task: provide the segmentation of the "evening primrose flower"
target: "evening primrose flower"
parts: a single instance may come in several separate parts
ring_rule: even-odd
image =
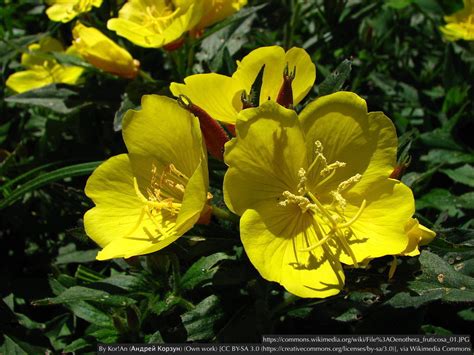
[[[85,12],[89,12],[94,7],[100,7],[103,0],[47,0],[47,4],[51,6],[45,11],[50,20],[65,23],[70,21],[80,14]]]
[[[247,0],[202,0],[202,15],[201,19],[194,29],[194,32],[197,33],[205,28],[223,20],[228,17],[239,11],[243,7],[247,4]]]
[[[249,94],[252,86],[263,66],[263,77],[259,100],[260,105],[268,100],[276,100],[284,83],[284,73],[288,70],[295,74],[291,84],[294,106],[302,101],[313,85],[316,77],[315,66],[304,49],[298,48],[292,48],[286,52],[279,46],[260,47],[253,51],[237,63],[238,67],[232,77],[213,73],[191,75],[184,79],[184,84],[172,83],[170,89],[174,96],[184,95],[209,114],[213,118],[224,123],[235,124],[237,115],[243,108],[242,93]]]
[[[123,137],[129,153],[112,157],[98,167],[88,180],[85,190],[87,196],[97,205],[84,215],[85,232],[102,248],[97,257],[99,260],[148,254],[161,249],[173,242],[190,229],[207,210],[208,191],[207,160],[200,131],[198,119],[181,107],[173,99],[155,95],[148,95],[143,97],[140,111],[128,110],[123,122]]]
[[[411,190],[401,182],[388,178],[396,163],[397,138],[393,123],[381,112],[368,112],[366,102],[354,93],[338,92],[319,98],[304,108],[298,119],[297,113],[271,101],[263,103],[260,107],[243,110],[236,121],[237,137],[226,144],[225,161],[229,167],[224,180],[224,199],[230,210],[242,216],[240,221],[241,237],[247,255],[264,279],[280,283],[290,292],[301,297],[327,297],[338,293],[344,285],[344,275],[341,263],[358,267],[369,259],[404,252],[410,240],[404,228],[414,212],[414,200]]]
[[[445,16],[444,18],[447,23],[445,26],[439,27],[444,36],[448,41],[456,41],[461,39],[465,40],[470,41],[474,40],[474,0],[464,0],[464,8],[461,10],[449,16]]]
[[[77,52],[87,61],[96,67],[108,72],[122,77],[131,79],[135,78],[138,73],[140,63],[132,57],[130,53],[103,34],[98,30],[94,28],[85,26],[78,21],[73,30],[73,36],[74,38],[73,45]]]
[[[159,0],[155,1],[141,0],[130,0],[119,10],[119,17],[110,19],[107,24],[108,28],[137,45],[142,47],[153,48],[161,47],[177,40],[186,32],[191,29],[200,21],[202,14],[202,6],[201,1],[181,0]]]
[[[57,40],[50,37],[44,37],[39,43],[31,44],[28,48],[29,52],[22,54],[21,63],[27,70],[17,72],[9,76],[6,82],[6,86],[18,93],[23,93],[23,92],[35,89],[55,83],[63,83],[72,85],[77,84],[84,69],[80,67],[64,65],[60,64],[47,53],[53,52],[64,52],[62,44]],[[74,51],[70,48],[65,52],[71,54]]]

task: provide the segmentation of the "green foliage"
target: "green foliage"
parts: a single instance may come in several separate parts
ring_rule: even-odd
[[[259,342],[263,333],[401,333],[454,334],[470,332],[474,318],[474,236],[472,212],[474,208],[474,160],[472,134],[473,90],[474,58],[471,44],[461,41],[450,43],[443,40],[439,31],[444,16],[462,8],[462,0],[377,0],[254,1],[244,10],[206,30],[202,37],[171,52],[140,48],[108,33],[141,61],[142,74],[132,81],[109,75],[76,58],[63,54],[55,55],[56,61],[84,66],[86,73],[79,87],[57,84],[15,95],[2,84],[0,107],[0,235],[1,247],[0,354],[26,354],[95,351],[96,342],[179,342],[192,341]],[[388,279],[392,256],[371,261],[366,269],[345,269],[347,284],[341,294],[327,299],[307,300],[288,295],[280,286],[263,280],[248,260],[241,245],[234,216],[227,221],[213,217],[209,225],[198,226],[164,250],[147,256],[101,262],[95,260],[98,248],[85,234],[82,218],[91,205],[83,191],[87,177],[104,159],[126,151],[120,134],[122,117],[127,110],[139,108],[142,94],[167,94],[170,81],[182,82],[187,74],[213,71],[229,75],[236,69],[236,61],[258,46],[275,45],[304,47],[317,65],[317,82],[306,101],[341,90],[351,90],[366,98],[370,111],[383,111],[394,123],[400,136],[399,161],[411,156],[411,163],[402,179],[415,192],[417,220],[437,232],[437,237],[416,257],[399,257],[394,278]],[[11,73],[21,70],[20,58],[30,44],[49,34],[69,44],[71,24],[51,23],[44,14],[45,6],[33,0],[19,0],[0,8],[0,63],[3,84]],[[224,207],[220,190],[226,166],[213,160],[209,161],[213,204]],[[118,12],[115,1],[104,1],[102,8],[80,19],[105,31],[109,14]]]

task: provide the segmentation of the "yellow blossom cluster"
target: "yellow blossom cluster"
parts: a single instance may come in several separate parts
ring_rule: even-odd
[[[171,90],[178,98],[178,102],[159,96],[144,96],[141,111],[129,111],[125,118],[123,134],[129,153],[111,158],[97,169],[87,182],[86,193],[97,205],[85,215],[86,232],[104,249],[99,253],[99,259],[147,254],[165,247],[187,231],[210,209],[206,166],[205,141],[219,138],[209,120],[235,125],[235,136],[225,144],[224,160],[228,167],[223,184],[224,200],[230,210],[240,216],[240,235],[245,250],[251,262],[265,279],[279,283],[290,292],[301,297],[326,297],[337,294],[345,286],[344,265],[364,268],[372,259],[388,255],[418,255],[418,245],[431,241],[435,234],[412,217],[414,213],[414,199],[410,188],[390,176],[396,167],[397,137],[392,121],[381,112],[368,112],[366,101],[352,92],[339,92],[318,98],[306,105],[299,115],[291,108],[303,100],[315,82],[315,67],[304,49],[294,48],[286,52],[280,46],[257,48],[239,62],[236,72],[230,77],[213,74],[203,74],[187,77],[184,84],[172,83]],[[246,106],[245,98],[251,96],[252,84],[262,74],[260,97],[252,105]],[[291,105],[281,105],[283,97],[295,97]],[[291,77],[285,67],[293,68]]]

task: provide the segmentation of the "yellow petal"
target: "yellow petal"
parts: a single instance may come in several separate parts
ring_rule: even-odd
[[[284,191],[288,190],[294,193],[299,181],[298,170],[307,166],[304,139],[296,113],[292,110],[288,110],[272,101],[268,101],[259,107],[244,110],[239,113],[236,127],[238,136],[225,145],[225,161],[229,168],[224,179],[224,198],[227,205],[231,210],[240,215],[248,208],[256,208],[259,203],[268,203],[276,207]]]
[[[53,67],[52,72],[53,77],[55,83],[61,83],[73,85],[78,83],[83,72],[85,68],[74,66],[67,66],[58,64]]]
[[[65,3],[58,3],[53,5],[46,10],[47,15],[51,21],[67,23],[77,16],[78,14],[77,10],[74,7],[76,1],[69,1]]]
[[[22,93],[31,90],[35,89],[52,84],[53,83],[53,79],[50,73],[45,69],[39,69],[35,70],[30,70],[22,71],[11,74],[8,78],[6,82],[6,86],[18,93]]]
[[[91,27],[86,27],[78,21],[73,30],[73,34],[74,40],[73,45],[76,50],[83,58],[96,67],[113,74],[126,78],[134,78],[138,72],[139,62],[133,59],[129,52],[115,43],[96,29]]]
[[[223,75],[212,73],[207,74],[198,74],[189,76],[184,79],[184,84],[175,83],[171,83],[170,89],[174,96],[185,95],[195,104],[206,111],[211,117],[222,122],[234,124],[238,113],[241,109],[242,105],[240,97],[242,90],[238,82],[231,78]]]
[[[397,255],[404,251],[407,247],[409,240],[405,230],[405,225],[414,213],[414,199],[411,190],[404,184],[395,180],[387,179],[386,181],[373,186],[370,190],[364,197],[367,201],[367,204],[360,216],[351,227],[352,233],[348,240],[350,246],[358,262],[387,255]],[[347,220],[350,220],[358,211],[362,201],[360,200],[349,200],[345,213]],[[346,253],[341,253],[339,260],[346,264],[353,265],[352,259]]]
[[[428,244],[436,237],[436,233],[428,228],[420,224],[419,224],[418,228],[420,229],[421,233],[421,239],[419,245],[423,246]]]
[[[70,21],[78,15],[78,14],[90,11],[94,7],[100,7],[102,3],[102,0],[51,0],[47,2],[51,6],[45,11],[51,21],[61,22],[65,23]]]
[[[324,149],[323,153],[329,164],[338,161],[346,163],[346,167],[337,169],[333,179],[318,189],[326,191],[334,190],[339,182],[346,180],[357,173],[362,174],[362,179],[351,188],[350,192],[364,194],[365,190],[371,189],[372,184],[385,180],[393,170],[396,163],[397,137],[393,124],[382,112],[374,112],[368,113],[365,100],[350,92],[339,92],[316,99],[301,112],[300,117],[306,138],[309,160],[313,161],[315,154],[315,142],[320,141]]]
[[[321,247],[309,252],[302,252],[301,249],[307,246],[306,240],[314,237],[314,231],[311,224],[311,217],[299,213],[293,214],[284,208],[264,208],[258,212],[252,209],[247,210],[243,215],[240,223],[242,243],[251,262],[264,278],[270,281],[278,282],[290,292],[300,297],[312,298],[316,297],[320,298],[332,296],[340,292],[344,283],[344,275],[340,263],[332,257],[325,253]]]
[[[177,104],[175,100],[163,96],[153,95],[146,95],[142,97],[141,107],[140,111],[129,110],[123,119],[123,137],[129,153],[154,157],[158,161],[168,164],[173,163],[177,169],[189,177],[194,173],[201,160],[203,146],[198,119]]]
[[[280,46],[272,46],[270,47],[261,47],[251,52],[238,63],[238,68],[232,77],[240,82],[242,87],[248,93],[258,74],[263,65],[265,65],[262,88],[260,95],[260,104],[269,99],[276,100],[283,82],[283,75],[286,64],[291,72],[296,66],[296,76],[292,83],[294,102],[296,106],[306,95],[309,91],[314,83],[316,76],[315,71],[315,67],[306,51],[300,48],[293,48],[286,52]]]

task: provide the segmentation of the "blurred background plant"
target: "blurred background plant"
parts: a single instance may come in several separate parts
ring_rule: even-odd
[[[133,81],[100,71],[78,57],[52,53],[56,62],[84,67],[83,81],[77,86],[55,84],[17,95],[4,85],[9,75],[22,69],[20,59],[30,45],[49,35],[60,40],[66,48],[72,43],[72,23],[50,22],[45,13],[46,6],[37,0],[5,1],[0,10],[0,56],[2,75],[0,111],[0,198],[1,282],[0,325],[3,353],[36,353],[48,351],[94,351],[96,342],[182,342],[186,341],[259,342],[261,334],[282,333],[348,334],[359,333],[469,334],[474,318],[474,237],[472,211],[474,207],[473,94],[474,55],[472,42],[445,40],[439,28],[444,24],[443,17],[464,8],[461,0],[377,0],[251,1],[243,10],[205,30],[202,36],[185,42],[174,51],[140,48],[106,30],[107,19],[116,16],[123,1],[104,1],[101,7],[77,16],[85,25],[96,27],[140,61],[140,73]],[[241,246],[235,222],[213,219],[208,226],[198,226],[171,246],[151,256],[105,262],[94,261],[98,249],[85,235],[81,216],[92,205],[82,192],[87,177],[102,160],[125,151],[120,132],[122,116],[127,109],[138,107],[141,95],[152,93],[171,95],[167,89],[171,81],[181,82],[187,74],[213,71],[230,76],[235,69],[235,61],[261,45],[303,46],[317,65],[317,84],[307,100],[339,90],[352,90],[367,99],[370,111],[381,110],[393,119],[400,136],[400,157],[413,156],[402,180],[412,188],[417,199],[417,218],[439,234],[418,258],[400,258],[396,273],[389,282],[387,274],[392,260],[389,256],[373,262],[368,270],[348,270],[346,288],[337,296],[321,300],[302,300],[285,293],[281,287],[263,280],[249,262]],[[211,191],[217,204],[223,206],[220,188],[224,171],[223,163],[210,159]]]

